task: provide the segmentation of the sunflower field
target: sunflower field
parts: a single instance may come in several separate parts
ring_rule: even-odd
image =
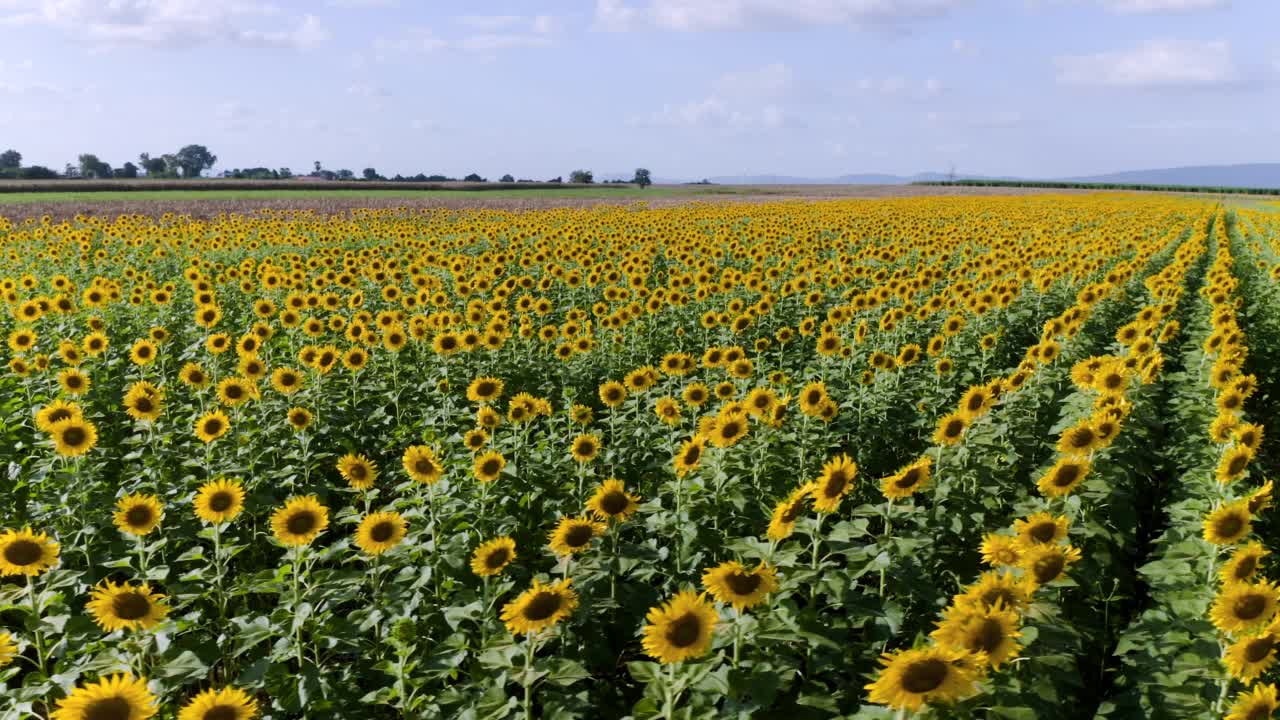
[[[1268,473],[1280,451],[1265,425],[1280,406],[1280,214],[1188,199],[1127,194],[515,210],[377,209],[337,215],[276,211],[202,219],[178,215],[0,221],[0,353],[0,718],[79,720],[351,718],[1216,718],[1262,720],[1280,708],[1280,584],[1269,580],[1268,557],[1280,543]]]

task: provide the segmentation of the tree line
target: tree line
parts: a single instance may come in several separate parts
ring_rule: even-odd
[[[200,177],[216,164],[217,158],[203,145],[191,144],[173,153],[155,155],[145,152],[141,153],[136,164],[130,160],[117,168],[92,153],[80,154],[76,163],[67,163],[62,173],[43,166],[22,166],[22,154],[13,148],[0,153],[0,179],[49,179],[64,178],[97,179],[115,178],[134,179],[141,177],[168,179]],[[322,162],[317,160],[309,177],[330,180],[354,181],[427,182],[446,182],[459,180],[445,175],[420,173],[410,176],[398,174],[387,178],[371,167],[364,168],[359,176],[349,169],[332,170],[324,168]],[[250,167],[225,170],[219,174],[225,178],[261,180],[285,180],[298,177],[290,168]],[[638,167],[629,181],[617,180],[607,182],[636,184],[643,188],[652,184],[650,170]],[[592,170],[577,169],[570,173],[568,183],[592,185],[595,181]],[[563,176],[541,181],[523,178],[518,180],[511,174],[505,174],[497,181],[504,183],[535,183],[562,184]],[[472,173],[460,179],[465,182],[488,182],[488,178]]]

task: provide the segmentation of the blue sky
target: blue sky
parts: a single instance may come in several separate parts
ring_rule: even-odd
[[[772,173],[819,177],[862,172],[958,171],[962,173],[1060,176],[1177,165],[1276,161],[1280,141],[1280,2],[1261,0],[533,0],[453,3],[445,0],[278,0],[272,4],[243,0],[0,0],[0,146],[20,149],[27,163],[60,167],[91,151],[114,165],[198,141],[219,155],[218,169],[259,165],[309,170],[316,159],[329,169],[375,167],[383,173],[511,174],[543,180],[583,166],[605,174],[645,166],[663,178]]]

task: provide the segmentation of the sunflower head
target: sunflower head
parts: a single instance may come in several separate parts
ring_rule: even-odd
[[[129,630],[133,631],[153,628],[165,618],[169,611],[163,595],[153,592],[148,584],[134,586],[106,581],[95,588],[86,607],[96,622],[104,631]]]
[[[124,533],[140,537],[144,536],[152,532],[159,524],[162,518],[163,511],[162,506],[158,498],[152,495],[142,494],[133,494],[120,499],[116,505],[116,511],[113,517],[114,524]]]
[[[1060,545],[1055,543],[1025,546],[1022,551],[1021,566],[1029,578],[1039,585],[1051,583],[1061,578],[1069,567],[1080,559],[1081,553],[1079,549],[1068,545]]]
[[[157,698],[148,690],[146,678],[134,678],[131,674],[107,676],[94,683],[80,686],[72,690],[68,696],[58,701],[57,707],[50,715],[50,720],[147,720],[157,713]]]
[[[1046,512],[1040,512],[1014,522],[1014,530],[1020,543],[1025,546],[1056,543],[1066,538],[1068,534],[1070,522],[1066,516],[1056,516]]]
[[[835,510],[844,496],[852,490],[857,471],[857,465],[847,455],[841,454],[828,461],[824,466],[818,479],[811,484],[814,509],[821,513],[829,513]]]
[[[1240,692],[1231,706],[1225,720],[1266,720],[1272,717],[1280,707],[1277,688],[1274,684],[1257,683],[1250,689]]]
[[[315,495],[291,498],[285,506],[278,509],[271,516],[272,531],[278,541],[287,546],[301,546],[308,545],[328,526],[328,509],[319,503]]]
[[[373,486],[377,478],[377,465],[362,454],[348,453],[340,458],[337,462],[337,468],[339,472],[351,488],[358,490],[367,490]]]
[[[638,508],[639,498],[627,492],[623,482],[615,478],[611,478],[598,486],[592,497],[587,501],[587,508],[600,520],[614,520],[623,521],[630,517]]]
[[[704,571],[702,578],[702,585],[716,600],[732,606],[739,611],[753,607],[765,601],[768,595],[779,588],[775,570],[762,562],[754,568],[748,568],[736,561],[730,561]]]
[[[32,577],[42,574],[58,561],[59,543],[53,542],[46,533],[34,533],[29,527],[22,530],[7,530],[0,534],[0,576],[22,575]]]
[[[563,517],[548,535],[549,544],[551,548],[557,555],[568,556],[583,552],[590,547],[593,539],[605,531],[605,525],[587,518],[579,518]]]
[[[516,557],[515,541],[509,537],[503,536],[487,541],[476,549],[472,556],[470,565],[472,572],[481,577],[490,577],[501,573]]]
[[[570,450],[570,453],[574,460],[580,463],[587,463],[594,459],[598,453],[601,447],[600,438],[593,434],[588,434],[584,433],[579,435],[573,439]]]
[[[374,556],[379,555],[395,547],[404,539],[407,529],[407,521],[397,512],[379,512],[367,515],[361,522],[356,531],[355,542],[364,552]]]
[[[571,614],[578,605],[578,596],[570,586],[572,579],[564,579],[548,585],[536,580],[530,588],[504,606],[501,612],[501,618],[508,629],[514,636],[535,632],[552,627]]]
[[[78,457],[87,453],[96,445],[98,438],[96,426],[87,419],[80,417],[72,417],[55,422],[50,426],[49,433],[54,443],[56,452],[60,455],[66,457]]]
[[[1203,537],[1207,542],[1217,545],[1230,545],[1238,543],[1252,531],[1252,514],[1250,510],[1250,501],[1246,499],[1225,504],[1213,511],[1205,518],[1203,526]]]
[[[870,701],[897,709],[918,710],[924,705],[953,702],[973,695],[977,691],[976,682],[980,674],[980,659],[966,651],[937,646],[918,649],[900,650],[884,655],[880,661],[883,666],[876,680],[866,686]]]
[[[650,609],[647,615],[642,644],[646,653],[664,665],[700,657],[709,650],[718,619],[718,613],[704,595],[689,591],[681,591],[665,603]]]
[[[928,485],[930,478],[932,459],[926,455],[922,457],[915,462],[899,470],[896,474],[883,478],[881,482],[881,492],[888,499],[900,499],[909,497]]]
[[[1047,497],[1060,497],[1073,493],[1088,475],[1091,467],[1089,461],[1083,457],[1075,456],[1063,456],[1040,478],[1037,484],[1039,491]]]
[[[1222,586],[1210,609],[1210,619],[1220,631],[1230,634],[1245,633],[1267,625],[1275,617],[1280,597],[1280,593],[1274,583],[1262,581],[1257,583],[1240,582]]]
[[[492,450],[477,455],[473,462],[473,475],[480,483],[489,483],[497,480],[506,466],[506,459],[500,452]]]
[[[204,414],[195,421],[194,431],[197,437],[203,442],[207,444],[223,436],[230,429],[230,421],[227,415],[220,410],[215,410]]]
[[[218,524],[232,521],[243,511],[245,493],[241,481],[233,479],[219,478],[205,484],[198,491],[194,502],[195,512],[199,519],[214,524]]]
[[[949,446],[954,445],[960,441],[969,425],[969,419],[964,415],[958,412],[953,412],[940,418],[932,439],[935,444],[943,446]]]
[[[995,669],[1015,656],[1021,648],[1017,638],[1021,637],[1019,630],[1020,618],[1017,612],[1005,608],[998,601],[995,606],[988,607],[972,606],[953,606],[948,609],[932,636],[940,645],[973,654]]]

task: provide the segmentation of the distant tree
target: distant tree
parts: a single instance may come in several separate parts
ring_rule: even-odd
[[[87,178],[109,178],[113,175],[109,164],[102,161],[94,154],[89,153],[87,154],[81,154],[78,159],[80,176]]]
[[[338,179],[343,180],[351,180],[355,178],[354,172],[348,169],[340,169],[336,175]]]
[[[287,167],[283,167],[279,169],[278,168],[277,173],[278,177],[282,179],[290,179],[294,177],[294,175],[291,169]]]
[[[363,179],[371,181],[383,179],[373,167],[363,169],[362,173]]]
[[[337,173],[326,169],[319,170],[318,176],[326,180],[332,181],[337,179]]]
[[[440,174],[435,174],[428,176],[419,175],[415,176],[415,180],[420,182],[424,181],[431,182],[446,182],[453,181],[456,179]]]
[[[67,163],[64,168],[63,176],[67,178],[80,178],[80,172],[79,168],[71,163]]]
[[[131,162],[126,162],[122,167],[114,171],[115,177],[133,179],[138,177],[138,167]]]
[[[57,172],[47,167],[37,165],[19,169],[19,176],[25,179],[56,179],[58,176]]]
[[[21,167],[22,154],[17,151],[11,149],[0,153],[0,168],[17,168]]]
[[[314,175],[321,175],[322,165],[321,161],[317,160],[314,163]]]
[[[644,168],[637,168],[634,173],[634,176],[631,182],[638,185],[643,189],[652,184],[651,176],[649,170]]]
[[[514,177],[510,174],[505,174],[500,178],[500,182],[507,183],[515,182]]]
[[[148,176],[156,177],[160,177],[166,174],[167,167],[164,157],[152,158],[149,153],[144,152],[139,155],[139,164]]]
[[[487,182],[487,180],[479,175],[480,174],[472,173],[464,177],[464,181],[469,182]]]
[[[204,170],[212,168],[216,164],[217,158],[205,146],[193,144],[181,148],[175,155],[177,166],[182,170],[182,176],[188,178],[199,177]]]
[[[575,184],[592,184],[594,180],[592,171],[579,169],[571,172],[569,182]]]
[[[560,184],[564,182],[561,176],[556,177],[545,181],[550,184]]]

